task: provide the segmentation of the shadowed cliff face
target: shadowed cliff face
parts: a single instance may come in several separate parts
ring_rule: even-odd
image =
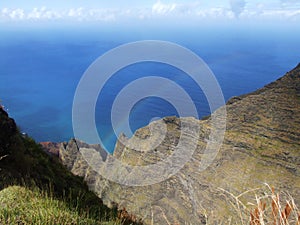
[[[0,157],[2,157],[11,153],[10,150],[10,146],[12,141],[12,137],[16,135],[17,133],[17,127],[13,119],[9,118],[8,115],[0,105]]]
[[[224,189],[236,195],[251,189],[263,187],[265,183],[278,189],[288,191],[299,204],[300,197],[300,63],[296,68],[276,81],[252,93],[230,99],[226,105],[227,115],[227,128],[223,144],[217,156],[211,165],[204,171],[199,171],[199,164],[206,156],[204,152],[211,129],[211,118],[201,121],[191,118],[184,118],[185,124],[192,126],[198,122],[200,129],[197,148],[189,161],[177,174],[162,182],[144,187],[137,187],[123,186],[105,179],[89,166],[80,153],[79,148],[91,149],[90,157],[94,157],[96,150],[91,150],[96,147],[89,146],[79,141],[73,140],[61,146],[59,154],[63,162],[74,174],[83,176],[90,186],[106,204],[116,203],[144,219],[146,224],[186,224],[206,224],[206,216],[209,221],[227,221],[232,216],[232,222],[238,220],[235,210],[231,207],[227,196],[220,190]],[[161,145],[151,151],[137,151],[131,150],[140,147],[147,149],[152,144],[150,136],[160,137],[160,131],[155,124],[139,129],[131,139],[121,136],[122,142],[117,143],[114,156],[123,162],[132,165],[147,165],[155,163],[171,155],[179,140],[182,122],[178,117],[168,117],[159,122],[166,124],[167,128],[167,133]],[[109,163],[112,156],[108,155],[107,158],[99,157],[99,159],[105,161],[104,167],[109,167]],[[245,203],[253,199],[254,193],[244,194]],[[98,145],[97,151],[103,152]],[[190,143],[185,143],[187,149]]]

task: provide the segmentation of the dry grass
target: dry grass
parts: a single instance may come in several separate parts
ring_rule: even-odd
[[[281,201],[279,193],[275,192],[274,188],[270,188],[272,193],[268,196],[259,198],[260,197],[256,197],[257,205],[255,209],[250,212],[250,225],[264,225],[268,224],[279,225],[300,225],[300,212],[295,203],[293,198],[290,195],[286,194],[286,197]],[[267,204],[270,206],[267,208]]]
[[[226,195],[235,212],[238,214],[238,219],[232,218],[231,222],[226,224],[256,225],[300,225],[300,211],[295,202],[293,198],[289,194],[284,192],[276,193],[275,190],[266,184],[267,192],[260,193],[259,195],[255,194],[255,202],[253,203],[247,202],[246,204],[240,199],[246,194],[250,192],[264,191],[261,189],[256,189],[250,190],[238,195],[235,195],[221,188],[218,189],[225,195]]]

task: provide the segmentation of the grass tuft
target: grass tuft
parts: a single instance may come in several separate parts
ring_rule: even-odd
[[[46,192],[41,191],[37,188],[32,190],[28,188],[19,186],[11,186],[0,191],[0,224],[51,224],[106,224],[112,225],[121,224],[121,222],[116,220],[108,222],[103,221],[99,221],[88,215],[88,213],[79,213],[75,208],[70,208],[68,204],[64,201],[58,200],[51,196]]]

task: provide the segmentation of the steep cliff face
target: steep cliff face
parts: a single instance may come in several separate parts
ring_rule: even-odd
[[[8,117],[8,115],[0,105],[0,157],[3,157],[11,153],[11,149],[10,149],[12,144],[12,140],[17,133],[17,127],[14,120]]]
[[[176,174],[164,181],[156,184],[139,187],[127,186],[112,182],[100,175],[102,171],[100,167],[95,171],[85,160],[79,151],[82,147],[91,151],[90,156],[84,156],[94,158],[97,151],[102,152],[101,147],[89,146],[79,141],[73,140],[61,146],[59,154],[63,162],[74,174],[83,176],[89,185],[103,200],[107,204],[116,203],[144,219],[146,224],[205,224],[208,217],[209,221],[222,221],[237,218],[236,213],[221,190],[226,190],[234,194],[239,194],[248,190],[261,187],[266,183],[279,189],[288,191],[295,199],[297,203],[300,199],[300,63],[296,68],[276,81],[252,93],[230,99],[226,105],[227,115],[225,139],[219,152],[212,164],[205,171],[199,171],[199,164],[206,156],[204,152],[211,129],[211,118],[204,120],[198,120],[191,118],[180,119],[175,117],[168,117],[136,131],[135,137],[128,139],[124,136],[119,137],[121,141],[117,143],[114,156],[99,157],[99,160],[105,161],[104,167],[109,167],[109,162],[112,157],[118,158],[121,162],[131,165],[147,165],[156,163],[171,155],[179,142],[181,129],[185,126],[194,127],[196,123],[200,128],[199,137],[196,149],[188,163]],[[151,150],[148,146],[153,146],[153,140],[160,139],[161,123],[166,125],[167,133],[163,140],[162,144]],[[252,198],[254,193],[244,194],[245,202]],[[189,148],[190,144],[187,140],[184,147]],[[144,151],[135,151],[136,148],[147,149]]]

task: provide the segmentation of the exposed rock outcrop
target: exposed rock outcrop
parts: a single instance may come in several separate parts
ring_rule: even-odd
[[[58,157],[59,155],[59,153],[60,143],[50,142],[41,142],[38,144],[40,144],[45,152],[51,155]]]
[[[184,118],[168,117],[136,131],[135,137],[128,139],[122,135],[116,146],[113,156],[95,157],[97,152],[103,152],[100,146],[89,146],[79,141],[73,140],[62,145],[59,154],[63,162],[74,174],[83,176],[89,185],[103,200],[107,204],[117,203],[132,213],[143,218],[146,224],[206,224],[207,218],[211,221],[224,221],[231,217],[233,223],[236,213],[229,205],[219,187],[236,194],[268,184],[287,191],[294,197],[296,202],[300,202],[300,63],[296,68],[276,81],[252,93],[230,99],[226,105],[227,115],[227,128],[223,144],[218,154],[210,166],[205,171],[199,171],[199,163],[207,156],[204,152],[211,130],[211,117],[205,120],[198,120],[191,118]],[[193,128],[197,124],[200,128],[197,147],[188,163],[177,173],[166,180],[152,185],[135,187],[122,185],[108,180],[100,175],[103,168],[109,168],[114,171],[110,166],[111,158],[114,157],[129,165],[149,165],[154,164],[173,154],[174,150],[178,144],[182,128],[189,126]],[[85,153],[85,157],[103,160],[104,164],[99,165],[95,171],[85,160],[79,149],[91,150],[90,156]],[[152,150],[150,146],[161,137],[161,125],[168,131],[164,137],[162,143]],[[183,145],[188,149],[191,143],[187,140]],[[143,149],[146,151],[137,151],[133,149]]]

